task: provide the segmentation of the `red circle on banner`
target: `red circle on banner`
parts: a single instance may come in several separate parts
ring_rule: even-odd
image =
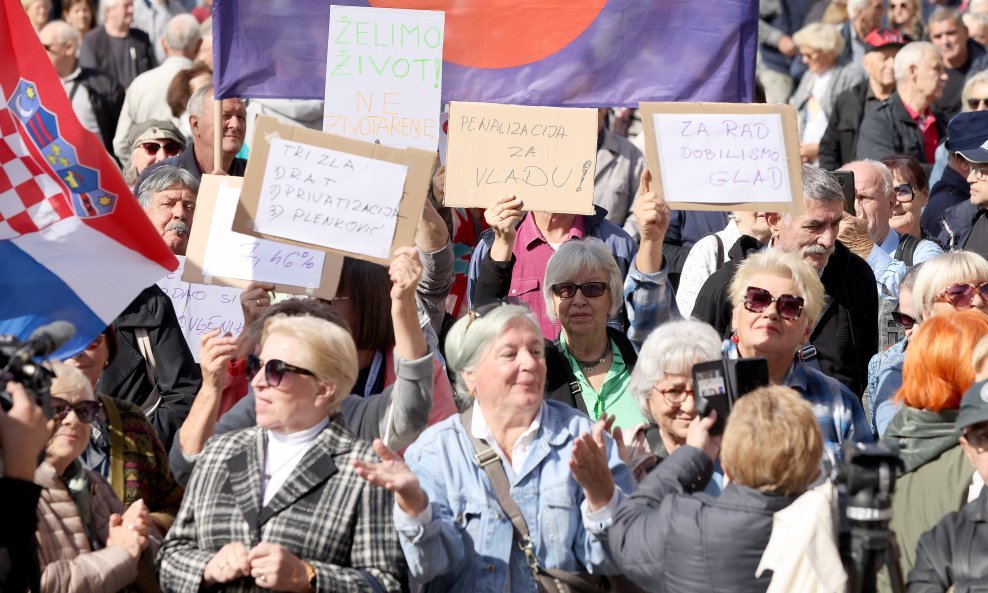
[[[367,0],[372,7],[445,11],[444,60],[458,65],[479,68],[511,68],[536,62],[554,54],[570,44],[590,26],[597,17],[607,0],[491,0]]]

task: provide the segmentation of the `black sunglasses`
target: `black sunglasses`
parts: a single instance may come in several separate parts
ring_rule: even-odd
[[[984,106],[988,106],[988,98],[972,98],[974,97],[968,99],[968,104],[969,108],[973,111],[978,110]]]
[[[916,323],[916,319],[911,316],[900,311],[895,311],[891,313],[892,320],[905,330],[911,330]]]
[[[290,372],[301,375],[316,376],[313,372],[303,368],[288,364],[281,360],[273,359],[263,363],[260,358],[255,355],[251,354],[246,357],[246,368],[248,379],[252,380],[263,366],[265,373],[265,379],[268,384],[273,387],[279,386],[286,372]]]
[[[914,199],[915,191],[911,184],[907,183],[898,185],[893,188],[897,201],[901,203],[909,203]]]
[[[174,156],[180,153],[182,149],[182,146],[176,142],[170,141],[163,144],[149,141],[141,144],[142,147],[149,156],[155,156],[161,148],[162,148],[167,156]]]
[[[791,321],[799,318],[804,306],[804,298],[786,294],[775,297],[768,291],[761,288],[748,286],[744,298],[744,305],[747,310],[754,313],[762,313],[775,301],[778,314],[782,319]]]
[[[50,407],[52,414],[51,418],[57,422],[62,422],[68,415],[73,410],[80,422],[86,423],[90,423],[95,420],[99,412],[101,405],[98,401],[84,401],[72,404],[61,398],[51,396]]]
[[[608,288],[607,282],[588,282],[583,284],[565,283],[559,283],[551,285],[551,290],[555,296],[564,299],[574,298],[578,289],[585,297],[594,298],[602,296]]]

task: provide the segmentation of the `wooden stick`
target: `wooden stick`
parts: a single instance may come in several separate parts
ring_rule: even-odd
[[[223,115],[222,100],[215,97],[215,89],[214,91],[214,161],[213,174],[224,174],[222,165],[223,159],[222,149],[223,131]]]

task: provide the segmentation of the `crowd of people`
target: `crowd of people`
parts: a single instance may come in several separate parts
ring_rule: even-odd
[[[902,448],[890,520],[909,592],[971,591],[988,583],[988,490],[988,132],[988,0],[760,0],[757,100],[794,105],[799,123],[802,210],[798,213],[670,211],[646,164],[636,110],[599,108],[593,214],[527,211],[523,196],[505,196],[487,209],[445,208],[445,171],[438,159],[413,246],[396,249],[387,267],[348,257],[334,299],[292,297],[256,281],[240,293],[244,330],[237,336],[215,330],[200,337],[196,361],[170,298],[157,286],[148,287],[81,353],[51,366],[50,405],[43,410],[23,385],[5,385],[12,407],[0,410],[1,498],[9,512],[0,533],[0,589],[38,593],[144,591],[743,591],[790,590],[781,581],[839,591],[835,534],[791,537],[788,557],[766,569],[767,549],[781,545],[778,515],[826,489],[853,445],[887,438]],[[300,126],[320,126],[320,101],[226,99],[215,105],[209,0],[21,0],[81,123],[100,138],[161,238],[176,256],[185,256],[203,174],[244,175],[253,115],[264,112]],[[692,371],[698,363],[764,358],[768,383],[737,399],[726,422],[707,410]],[[833,170],[853,175],[853,199],[847,198]],[[805,522],[805,531],[840,518]],[[885,569],[878,589],[892,590]]]

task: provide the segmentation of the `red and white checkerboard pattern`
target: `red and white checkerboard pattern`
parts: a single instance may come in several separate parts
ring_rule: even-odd
[[[7,240],[38,231],[60,220],[73,216],[64,188],[43,169],[30,153],[11,113],[0,104],[0,240]]]

